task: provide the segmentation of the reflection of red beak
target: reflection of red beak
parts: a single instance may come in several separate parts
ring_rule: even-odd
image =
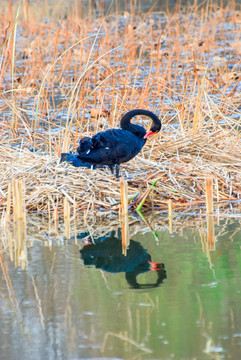
[[[90,243],[89,239],[88,237],[85,241],[85,245],[84,243],[85,246],[91,244],[91,241]]]
[[[163,264],[159,263],[148,261],[151,267],[150,270],[153,271],[161,270],[162,269],[162,265]]]
[[[150,130],[148,130],[145,135],[144,138],[145,139],[149,136],[157,133],[158,132],[154,132]]]

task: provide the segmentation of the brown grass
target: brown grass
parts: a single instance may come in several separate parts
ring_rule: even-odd
[[[14,207],[13,197],[9,200],[9,185],[16,181],[24,181],[24,203],[27,211],[40,213],[58,220],[63,217],[67,225],[70,216],[82,216],[86,220],[91,215],[97,216],[118,214],[120,199],[120,182],[111,175],[108,169],[91,171],[59,162],[60,152],[76,151],[79,138],[107,128],[117,127],[122,114],[133,108],[146,108],[161,116],[163,123],[163,131],[145,144],[142,152],[134,159],[121,167],[121,174],[128,174],[129,207],[136,208],[145,197],[144,208],[156,207],[166,211],[172,199],[172,210],[184,209],[206,203],[206,177],[212,176],[214,185],[213,202],[237,201],[241,190],[240,129],[240,45],[241,13],[239,9],[230,10],[212,5],[201,8],[190,8],[181,14],[177,12],[152,15],[119,14],[96,18],[82,18],[73,13],[66,18],[45,22],[37,17],[24,1],[16,19],[17,10],[7,2],[0,14],[1,30],[0,108],[1,112],[0,133],[0,208],[6,212],[8,218]]]

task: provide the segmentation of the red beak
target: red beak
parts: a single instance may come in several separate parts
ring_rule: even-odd
[[[145,139],[149,136],[157,133],[158,132],[154,132],[150,130],[148,130],[145,135],[144,138]]]

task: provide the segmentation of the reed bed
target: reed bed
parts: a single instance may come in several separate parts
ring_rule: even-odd
[[[206,178],[212,175],[216,189],[213,193],[214,201],[238,201],[241,188],[241,161],[237,158],[237,154],[241,150],[238,142],[234,145],[236,138],[228,144],[222,140],[227,131],[225,130],[206,136],[202,134],[177,137],[173,140],[173,135],[161,134],[160,139],[155,139],[145,145],[144,151],[137,158],[122,166],[121,171],[129,177],[128,186],[129,207],[136,208],[145,197],[144,207],[156,206],[166,211],[171,198],[173,209],[183,208],[206,203]],[[68,209],[73,213],[84,216],[93,215],[105,215],[110,212],[118,212],[120,201],[120,180],[112,176],[108,169],[93,170],[81,168],[76,168],[67,163],[59,163],[59,158],[33,153],[24,147],[21,151],[4,145],[0,153],[2,178],[1,182],[1,190],[2,196],[0,204],[3,210],[7,206],[8,190],[8,183],[12,179],[25,181],[25,205],[27,210],[40,213],[54,212],[57,206],[59,214],[64,215],[64,201],[68,200]]]
[[[67,226],[70,217],[81,216],[85,221],[91,216],[118,216],[120,205],[120,180],[112,176],[108,169],[92,170],[74,167],[70,164],[59,162],[61,152],[75,151],[80,138],[108,128],[118,127],[121,115],[132,108],[146,108],[158,114],[163,122],[163,131],[145,144],[143,151],[133,160],[121,166],[121,172],[128,180],[128,204],[130,209],[143,208],[157,208],[163,211],[181,210],[206,204],[207,191],[214,202],[238,202],[241,189],[241,161],[238,156],[241,150],[240,135],[240,47],[241,11],[233,1],[232,10],[217,6],[209,2],[201,8],[196,5],[181,12],[179,7],[171,13],[154,13],[136,14],[133,7],[131,13],[124,13],[114,8],[114,13],[96,17],[91,14],[86,18],[81,17],[73,11],[67,17],[45,21],[36,17],[26,1],[15,6],[10,2],[3,3],[0,15],[2,25],[1,30],[0,117],[0,209],[8,214],[14,211],[14,200],[9,201],[9,185],[18,182],[24,184],[24,208],[29,213],[44,214],[57,223],[62,217],[66,224],[66,235],[70,234]],[[212,176],[213,188],[208,190],[205,184]],[[139,119],[139,123],[147,127],[149,123]],[[210,202],[208,213],[213,206]]]

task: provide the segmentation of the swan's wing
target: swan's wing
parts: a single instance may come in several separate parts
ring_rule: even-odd
[[[111,129],[106,131],[100,132],[92,137],[90,140],[87,140],[87,151],[80,153],[79,151],[79,157],[82,161],[87,162],[94,164],[103,164],[108,165],[119,164],[123,162],[127,162],[139,153],[145,142],[144,139],[139,138],[129,131],[122,130],[118,129]]]
[[[79,144],[79,148],[78,146],[77,151],[79,154],[83,154],[86,153],[89,149],[90,151],[90,146],[92,139],[93,138],[87,137],[82,137],[84,138],[80,139]]]
[[[92,149],[107,148],[105,147],[111,148],[116,147],[119,143],[123,142],[123,131],[119,129],[112,129],[98,133],[92,137],[90,146]]]
[[[129,157],[131,151],[132,153],[133,149],[132,148],[130,152],[130,148],[127,144],[123,143],[118,143],[116,146],[109,149],[109,153],[112,158],[116,158],[118,164],[118,159],[120,159],[122,163],[122,159],[126,159],[124,158]]]
[[[137,155],[141,149],[144,144],[144,139],[143,141],[135,136],[135,135],[128,131],[116,129],[107,130],[107,131],[96,134],[92,139],[93,149],[101,149],[106,150],[105,153],[107,158],[116,159],[116,163],[120,162],[125,162]]]

